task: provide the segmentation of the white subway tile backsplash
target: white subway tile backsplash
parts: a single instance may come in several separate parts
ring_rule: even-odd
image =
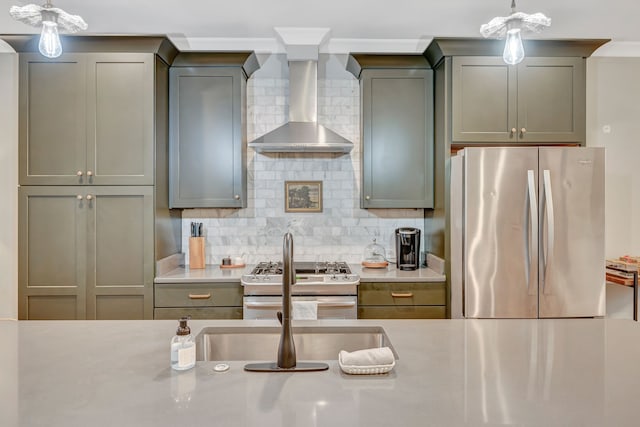
[[[282,235],[289,230],[294,235],[296,260],[345,260],[349,262],[360,262],[366,245],[375,237],[387,250],[388,254],[393,253],[393,232],[398,226],[409,226],[424,229],[424,212],[420,209],[386,209],[368,210],[360,209],[360,127],[359,82],[353,79],[319,79],[318,84],[318,121],[354,143],[354,148],[350,154],[341,156],[275,155],[259,155],[249,148],[247,153],[248,169],[247,173],[248,207],[244,209],[192,209],[183,211],[183,248],[188,248],[189,226],[191,221],[203,222],[205,228],[207,263],[219,264],[224,256],[243,256],[247,263],[282,259]],[[288,78],[260,78],[252,77],[247,83],[247,137],[250,141],[285,123],[288,115]],[[284,182],[289,180],[319,180],[323,182],[323,213],[284,213]]]

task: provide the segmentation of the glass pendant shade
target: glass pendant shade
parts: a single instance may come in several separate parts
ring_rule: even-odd
[[[507,31],[505,47],[504,46],[503,57],[504,62],[510,65],[514,65],[520,63],[524,59],[525,55],[524,49],[521,36],[521,31],[518,27]]]
[[[12,6],[8,13],[16,20],[41,29],[41,36],[38,45],[40,53],[46,57],[51,58],[59,57],[62,53],[62,46],[59,34],[59,31],[73,33],[87,29],[87,25],[83,18],[78,15],[72,15],[59,8],[53,6],[50,0],[46,0],[45,5],[28,4],[24,6]]]
[[[39,50],[45,57],[52,58],[59,57],[62,53],[62,46],[58,31],[58,26],[56,22],[50,21],[42,21],[42,30],[39,45]]]
[[[503,61],[511,66],[519,63],[524,59],[525,54],[521,36],[523,32],[532,32],[537,33],[551,25],[551,19],[542,13],[527,14],[522,12],[517,12],[515,0],[511,0],[511,14],[508,16],[501,16],[493,18],[486,24],[481,25],[480,32],[484,38],[494,38],[499,39],[506,38],[506,42],[503,53]]]

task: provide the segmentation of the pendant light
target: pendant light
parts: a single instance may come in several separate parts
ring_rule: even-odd
[[[484,38],[491,38],[506,39],[503,55],[504,62],[510,65],[516,65],[524,59],[525,55],[522,39],[522,35],[523,31],[538,32],[551,25],[551,19],[541,13],[529,14],[515,11],[516,5],[515,0],[511,0],[511,15],[504,17],[495,17],[488,23],[481,26],[480,32]]]
[[[45,4],[41,6],[32,4],[21,7],[17,6],[12,6],[9,11],[10,15],[15,19],[21,22],[37,27],[42,27],[40,40],[38,45],[40,53],[49,58],[56,58],[62,54],[62,46],[59,35],[59,29],[71,33],[87,29],[87,25],[83,18],[77,15],[72,15],[59,8],[54,7],[49,0],[47,0]]]

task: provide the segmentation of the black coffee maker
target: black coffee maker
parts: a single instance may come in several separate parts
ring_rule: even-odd
[[[396,229],[395,233],[396,239],[396,260],[397,268],[401,270],[415,270],[419,268],[420,248],[420,240],[421,232],[419,229],[406,227]]]

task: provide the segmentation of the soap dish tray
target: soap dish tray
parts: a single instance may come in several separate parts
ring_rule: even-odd
[[[390,372],[395,366],[395,360],[391,364],[381,365],[344,365],[339,354],[338,361],[341,370],[348,374],[362,375],[383,374]]]

